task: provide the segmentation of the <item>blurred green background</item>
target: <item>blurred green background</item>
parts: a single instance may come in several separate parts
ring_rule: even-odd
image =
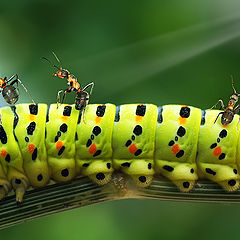
[[[91,103],[103,103],[110,102],[116,104],[146,102],[160,105],[174,103],[191,105],[204,109],[211,107],[221,97],[226,104],[232,91],[230,74],[234,76],[236,89],[240,92],[240,2],[236,0],[212,0],[194,1],[190,0],[146,1],[70,1],[23,0],[19,1],[0,1],[0,73],[2,77],[17,73],[25,84],[37,102],[51,103],[56,101],[57,90],[66,88],[66,81],[51,77],[54,70],[47,62],[40,60],[41,55],[54,60],[51,51],[55,51],[65,67],[75,74],[82,86],[94,80],[95,84]],[[240,205],[204,204],[142,200],[122,200],[89,206],[28,222],[0,231],[0,239],[55,239],[167,239],[239,239],[239,217]],[[29,98],[21,88],[21,97],[19,102],[29,102]],[[72,103],[74,99],[74,94],[67,97],[67,102]],[[5,104],[1,99],[1,105]]]

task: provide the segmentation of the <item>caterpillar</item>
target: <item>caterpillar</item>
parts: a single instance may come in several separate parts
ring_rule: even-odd
[[[154,174],[161,175],[172,181],[182,191],[187,192],[191,190],[198,178],[206,178],[217,183],[228,191],[236,191],[239,186],[239,176],[238,171],[240,164],[239,116],[235,114],[230,125],[223,125],[220,118],[216,119],[221,111],[215,110],[205,110],[185,105],[167,105],[158,107],[152,104],[129,104],[118,106],[111,104],[90,104],[86,106],[83,122],[81,111],[76,110],[74,105],[60,104],[62,105],[53,104],[48,107],[46,104],[20,104],[15,106],[0,108],[1,121],[0,128],[0,199],[4,198],[14,188],[17,202],[22,202],[23,196],[28,187],[38,188],[46,186],[52,178],[56,182],[69,181],[78,176],[87,176],[98,184],[105,184],[109,182],[113,171],[120,171],[131,176],[137,185],[146,187],[150,184]]]

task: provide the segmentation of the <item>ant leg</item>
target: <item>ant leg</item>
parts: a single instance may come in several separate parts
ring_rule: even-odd
[[[240,117],[238,116],[239,117],[238,122],[236,127],[236,131],[239,132],[238,130],[238,126],[240,121]]]
[[[4,78],[6,81],[5,82],[7,83],[11,81],[11,79],[12,81],[14,77],[15,79],[15,77],[18,78],[18,76],[19,75],[15,74],[13,75],[7,80],[7,78],[6,77]],[[16,81],[18,79],[15,80]]]
[[[235,109],[234,110],[234,114],[237,114],[240,110],[240,105],[237,105]],[[240,116],[237,124],[236,129],[239,133],[238,128],[237,130],[240,120]]]
[[[58,109],[58,105],[60,101],[60,94],[66,90],[60,90],[59,92],[58,90],[57,99],[57,107]]]
[[[212,109],[217,106],[217,105],[220,101],[222,109],[225,110],[225,107],[223,101],[220,99],[219,99],[216,104],[215,104],[209,109]]]
[[[64,89],[66,90],[62,90],[58,91],[57,100],[57,107],[58,109],[58,105],[60,101],[60,95],[63,91],[63,93],[68,92],[69,89]]]
[[[84,107],[82,111],[82,113],[83,123],[86,124],[85,119],[84,115],[85,117],[85,111],[86,107]]]
[[[16,83],[17,83],[17,87],[18,87],[18,83],[20,83],[31,99],[34,104],[36,104],[33,99],[31,95],[25,86],[20,79],[19,79],[17,74],[13,75],[7,82],[11,81],[10,80],[11,78],[11,80],[15,77],[17,78],[11,82],[10,85],[12,85]]]
[[[234,114],[237,114],[240,110],[240,105],[237,105],[234,110]],[[238,130],[238,126],[240,121],[240,117],[238,116],[239,117],[238,122],[236,128],[237,132],[240,132]]]
[[[225,113],[224,112],[220,112],[217,116],[214,122],[211,130],[213,129],[213,127],[221,114]]]
[[[67,93],[66,89],[63,94],[63,97],[61,103],[62,105],[66,96],[66,91]]]
[[[234,114],[239,112],[240,108],[240,105],[237,105],[234,109]]]
[[[215,124],[220,115],[224,113],[225,112],[220,112],[217,116],[217,117],[214,122],[214,124]]]
[[[67,93],[71,92],[71,90],[67,89],[65,90],[64,91],[63,97],[61,103],[62,105],[64,101],[64,100],[66,96],[66,92]]]
[[[87,89],[87,88],[91,86],[90,92],[89,95],[91,96],[94,85],[94,82],[92,82],[88,84],[81,90],[83,91]]]

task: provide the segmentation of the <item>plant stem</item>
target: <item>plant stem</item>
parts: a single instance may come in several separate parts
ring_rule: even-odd
[[[130,178],[125,175],[118,173],[114,173],[111,182],[105,185],[97,185],[91,181],[86,177],[76,179],[70,182],[64,183],[58,183],[47,186],[41,189],[30,190],[25,194],[23,203],[20,205],[16,205],[15,198],[13,195],[6,198],[0,202],[0,229],[8,227],[22,222],[27,221],[43,216],[83,206],[101,202],[125,198],[133,198],[152,199],[178,201],[193,202],[235,203],[240,203],[240,190],[232,193],[227,192],[214,183],[207,181],[199,181],[191,192],[187,193],[181,192],[169,181],[164,179],[154,178],[150,186],[146,188],[136,186]]]

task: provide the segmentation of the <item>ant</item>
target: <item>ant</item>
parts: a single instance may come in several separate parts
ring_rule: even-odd
[[[232,87],[234,91],[230,97],[227,108],[226,109],[223,102],[220,98],[218,101],[211,109],[215,107],[220,101],[221,105],[221,106],[224,111],[219,113],[214,123],[215,124],[219,116],[222,115],[221,118],[221,124],[225,126],[229,124],[233,121],[234,115],[239,112],[240,108],[240,105],[234,106],[237,104],[240,93],[239,95],[234,87],[234,83],[233,78],[231,75],[232,81]]]
[[[41,58],[49,62],[53,67],[58,69],[57,73],[53,73],[53,75],[62,79],[66,79],[67,81],[68,87],[69,88],[58,91],[57,102],[57,108],[60,101],[60,94],[63,93],[63,97],[61,102],[62,104],[66,96],[66,93],[74,92],[76,93],[75,104],[75,108],[78,110],[82,111],[84,115],[86,106],[88,105],[89,99],[92,93],[93,87],[94,87],[94,83],[92,82],[88,84],[83,88],[81,89],[76,77],[73,75],[67,70],[62,68],[62,65],[56,54],[53,51],[52,53],[56,59],[59,65],[58,67],[54,64],[48,59],[44,57]],[[87,87],[88,88],[91,87],[90,92],[86,92]]]
[[[24,89],[28,94],[34,104],[36,104],[35,103],[32,97],[20,79],[19,79],[17,74],[16,74],[7,79],[7,77],[1,78],[0,79],[0,92],[5,100],[8,104],[14,104],[18,101],[19,95],[18,83],[20,83]],[[16,83],[17,84],[17,88],[14,86],[12,85]]]

